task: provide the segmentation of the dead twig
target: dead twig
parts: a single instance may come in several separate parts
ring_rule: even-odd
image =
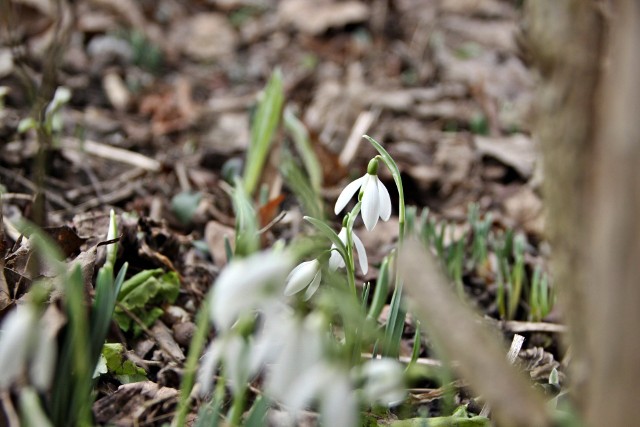
[[[136,152],[116,147],[90,140],[81,140],[77,138],[68,137],[62,139],[62,145],[64,149],[80,150],[92,155],[106,159],[116,161],[153,172],[158,172],[161,168],[161,162]]]

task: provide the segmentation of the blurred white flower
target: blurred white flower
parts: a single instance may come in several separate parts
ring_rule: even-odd
[[[368,270],[368,261],[365,248],[359,237],[352,231],[352,238],[358,257],[360,267],[363,274],[366,274]],[[345,261],[337,250],[335,244],[332,244],[331,249],[332,249],[329,264],[330,269],[334,270],[345,267]],[[347,228],[343,226],[338,236],[343,243],[347,246]]]
[[[356,399],[348,372],[326,361],[326,341],[328,330],[327,321],[321,313],[311,313],[303,321],[290,311],[283,315],[276,315],[268,319],[263,328],[261,340],[271,347],[272,358],[266,362],[265,391],[271,398],[283,404],[294,417],[314,401],[319,402],[323,425],[341,427],[349,427],[357,425],[357,414],[358,408]]]
[[[242,390],[255,372],[252,371],[250,364],[250,358],[252,351],[251,342],[235,334],[230,334],[218,337],[211,343],[202,359],[202,362],[198,371],[198,381],[201,385],[200,394],[205,395],[211,391],[214,380],[214,375],[220,364],[224,365],[224,373],[229,382],[232,390],[236,393]]]
[[[33,331],[37,330],[37,311],[29,304],[16,307],[16,309],[7,314],[0,328],[2,332],[0,336],[0,367],[0,388],[5,388],[11,384],[16,378],[20,376],[26,362],[33,337]]]
[[[25,304],[17,307],[6,316],[0,327],[0,375],[0,388],[6,388],[23,373],[25,366],[29,366],[29,377],[33,385],[40,391],[45,391],[49,388],[53,375],[57,351],[56,338],[57,328],[48,322],[46,318],[38,319],[38,311],[32,304]]]
[[[358,405],[352,385],[347,372],[325,361],[321,361],[300,374],[290,386],[288,392],[281,402],[295,415],[306,407],[315,399],[319,402],[322,425],[337,427],[350,427],[358,424]]]
[[[369,173],[373,169],[377,170],[377,163],[375,168],[369,167],[369,171],[363,176],[353,181],[345,187],[337,199],[334,210],[336,215],[342,210],[357,191],[359,188],[363,194],[361,213],[365,226],[368,230],[372,230],[376,226],[379,217],[385,222],[390,218],[391,212],[391,204],[389,192],[379,179],[376,173]]]
[[[300,379],[302,375],[321,361],[324,355],[323,335],[326,331],[326,322],[319,313],[311,313],[303,321],[291,313],[286,315],[274,316],[266,322],[259,340],[266,345],[270,346],[269,357],[266,361],[268,368],[265,379],[265,388],[271,396],[278,400],[287,400],[291,389]]]
[[[406,395],[403,379],[403,368],[398,361],[388,358],[368,360],[362,367],[362,373],[365,379],[365,383],[363,388],[363,392],[366,400],[371,403],[378,403],[387,406],[394,406],[400,403],[405,399]]]
[[[43,391],[48,389],[52,381],[55,367],[58,346],[56,338],[57,334],[57,328],[62,325],[53,326],[51,319],[47,319],[47,312],[39,321],[36,343],[33,350],[31,363],[29,371],[29,376],[32,383],[38,390]]]
[[[281,296],[285,277],[291,266],[291,260],[287,254],[269,251],[255,254],[245,259],[233,259],[220,274],[213,286],[212,293],[211,318],[219,330],[229,330],[241,314],[259,309],[276,302]]]
[[[320,284],[321,278],[321,267],[318,260],[314,258],[314,260],[303,262],[294,268],[288,276],[286,280],[284,295],[289,296],[296,294],[306,288],[304,300],[308,300],[317,290]]]

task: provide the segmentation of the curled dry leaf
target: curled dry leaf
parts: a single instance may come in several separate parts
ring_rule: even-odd
[[[515,221],[517,226],[521,226],[528,232],[541,236],[544,231],[544,224],[543,205],[541,199],[533,190],[524,185],[520,190],[504,201],[504,205],[507,216]]]
[[[523,134],[515,134],[507,137],[494,138],[475,135],[474,140],[477,149],[481,155],[491,157],[512,168],[524,178],[529,179],[533,174],[536,162],[538,158],[538,150],[534,141],[529,137]]]
[[[323,33],[330,28],[341,27],[347,24],[357,23],[365,21],[369,16],[369,7],[364,3],[357,1],[349,1],[339,2],[327,0],[286,0],[281,2],[278,13],[281,20],[285,23],[293,25],[296,29],[307,34],[316,35]]]
[[[192,17],[187,20],[176,23],[172,36],[174,41],[178,47],[185,55],[194,60],[205,62],[216,60],[233,54],[238,43],[238,36],[225,15],[214,13],[201,13]]]
[[[225,239],[227,239],[231,245],[235,240],[235,230],[216,221],[209,221],[206,226],[205,231],[205,239],[209,250],[216,266],[223,267],[227,262],[225,243]]]

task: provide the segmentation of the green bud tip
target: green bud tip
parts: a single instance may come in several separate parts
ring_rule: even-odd
[[[377,175],[378,167],[379,162],[377,156],[370,160],[370,161],[367,168],[367,173],[371,175]]]

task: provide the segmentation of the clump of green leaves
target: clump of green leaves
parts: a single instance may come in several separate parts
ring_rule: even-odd
[[[493,220],[490,213],[481,218],[477,205],[471,205],[468,214],[469,230],[456,237],[451,234],[452,226],[445,221],[439,221],[429,214],[426,208],[419,217],[415,208],[407,209],[407,220],[408,228],[419,235],[425,244],[433,248],[454,283],[460,297],[464,294],[463,288],[465,275],[481,274],[485,278],[487,271],[491,271],[497,286],[496,293],[496,306],[501,317],[507,319],[517,319],[519,308],[527,303],[529,320],[539,321],[551,311],[555,302],[555,293],[546,274],[539,266],[531,271],[524,260],[528,245],[524,234],[517,234],[512,230],[497,232],[492,229]]]
[[[115,308],[114,319],[120,328],[126,332],[132,330],[135,335],[139,335],[142,330],[141,326],[135,322],[126,311],[130,312],[140,319],[145,326],[151,326],[164,312],[162,304],[175,302],[179,292],[180,284],[177,272],[165,272],[161,269],[153,269],[140,272],[123,283],[122,288],[118,296],[119,306]]]
[[[115,376],[120,383],[124,384],[146,380],[146,373],[144,369],[136,365],[130,360],[126,358],[124,346],[119,343],[107,343],[103,346],[100,358],[104,368],[101,373],[109,373]]]

